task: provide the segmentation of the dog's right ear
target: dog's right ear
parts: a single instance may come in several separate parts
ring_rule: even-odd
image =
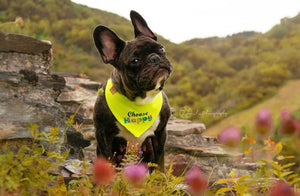
[[[116,67],[116,61],[118,58],[125,45],[125,42],[120,39],[115,33],[108,28],[100,25],[95,28],[93,35],[94,41],[97,48],[104,62],[105,63],[109,63]]]

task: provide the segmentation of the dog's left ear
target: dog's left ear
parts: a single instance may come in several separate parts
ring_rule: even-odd
[[[143,35],[155,40],[157,40],[157,38],[152,31],[151,31],[143,17],[138,13],[134,11],[132,11],[130,12],[130,16],[134,29],[135,37],[137,37],[141,35]]]

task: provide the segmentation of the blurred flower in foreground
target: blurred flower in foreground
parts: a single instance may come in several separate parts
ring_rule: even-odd
[[[21,27],[24,27],[24,21],[22,17],[17,17],[15,21],[15,23]]]
[[[269,191],[269,196],[294,196],[296,195],[294,191],[291,186],[290,186],[283,181],[279,181],[272,185]]]
[[[263,109],[259,111],[256,117],[255,126],[256,133],[257,133],[262,136],[266,136],[273,132],[273,123],[271,115],[269,110],[267,109]]]
[[[300,139],[300,121],[294,121],[295,129],[298,136]]]
[[[114,168],[112,166],[106,159],[102,158],[98,158],[95,162],[94,165],[94,179],[96,183],[96,184],[101,185],[109,184],[114,179],[116,172]]]
[[[240,142],[242,138],[241,130],[235,127],[228,127],[221,132],[218,137],[220,143],[229,147],[236,147]]]
[[[281,111],[281,115],[280,128],[279,126],[280,133],[285,134],[291,134],[295,132],[296,128],[296,122],[293,118],[290,112],[291,111],[286,110],[282,110],[284,111]]]
[[[189,187],[190,191],[194,194],[200,194],[204,192],[207,187],[208,183],[207,178],[201,171],[198,166],[193,166],[185,175],[185,181],[186,183]]]
[[[132,184],[135,186],[136,186],[142,183],[146,176],[148,172],[148,169],[145,164],[141,164],[135,165],[131,164],[124,167],[124,175],[127,180]]]

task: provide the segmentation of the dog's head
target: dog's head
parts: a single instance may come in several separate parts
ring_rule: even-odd
[[[130,95],[129,99],[134,99],[138,97],[145,98],[148,91],[157,91],[157,93],[163,89],[165,82],[169,76],[173,68],[166,56],[166,52],[163,46],[157,42],[157,38],[150,29],[144,19],[136,11],[131,11],[130,15],[132,23],[134,27],[135,39],[126,42],[120,39],[115,33],[105,26],[97,26],[93,33],[95,44],[104,62],[112,64],[115,68],[115,76],[122,87],[126,91],[132,91],[124,93],[126,96]]]

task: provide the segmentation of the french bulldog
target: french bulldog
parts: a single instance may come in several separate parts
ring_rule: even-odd
[[[170,108],[167,97],[163,91],[165,83],[173,69],[172,65],[166,56],[166,52],[163,46],[157,42],[157,36],[151,31],[143,17],[135,11],[131,11],[130,16],[134,29],[135,38],[130,41],[123,41],[110,29],[101,25],[96,27],[93,33],[94,43],[100,54],[104,63],[110,63],[114,68],[110,77],[110,84],[106,83],[103,88],[103,93],[98,95],[94,108],[94,123],[96,131],[97,147],[97,155],[109,159],[113,162],[118,165],[122,162],[128,144],[136,142],[140,148],[142,161],[147,162],[156,163],[161,171],[164,169],[164,147],[167,135],[166,131],[166,127],[170,114]],[[157,109],[158,113],[156,118],[147,111],[139,112],[129,109],[129,111],[124,111],[126,106],[117,106],[120,104],[126,105],[132,103],[138,107],[150,104],[161,101],[161,105],[157,104],[159,108],[152,108]],[[139,125],[144,126],[148,121],[152,121],[148,128],[141,133],[135,135],[126,127],[124,123],[133,124],[137,124],[137,128],[133,131],[139,131]],[[123,120],[116,117],[117,112],[125,112],[126,115]],[[115,94],[118,94],[120,100],[111,100]],[[117,111],[113,111],[111,107],[115,107]],[[110,107],[109,102],[112,102]]]

